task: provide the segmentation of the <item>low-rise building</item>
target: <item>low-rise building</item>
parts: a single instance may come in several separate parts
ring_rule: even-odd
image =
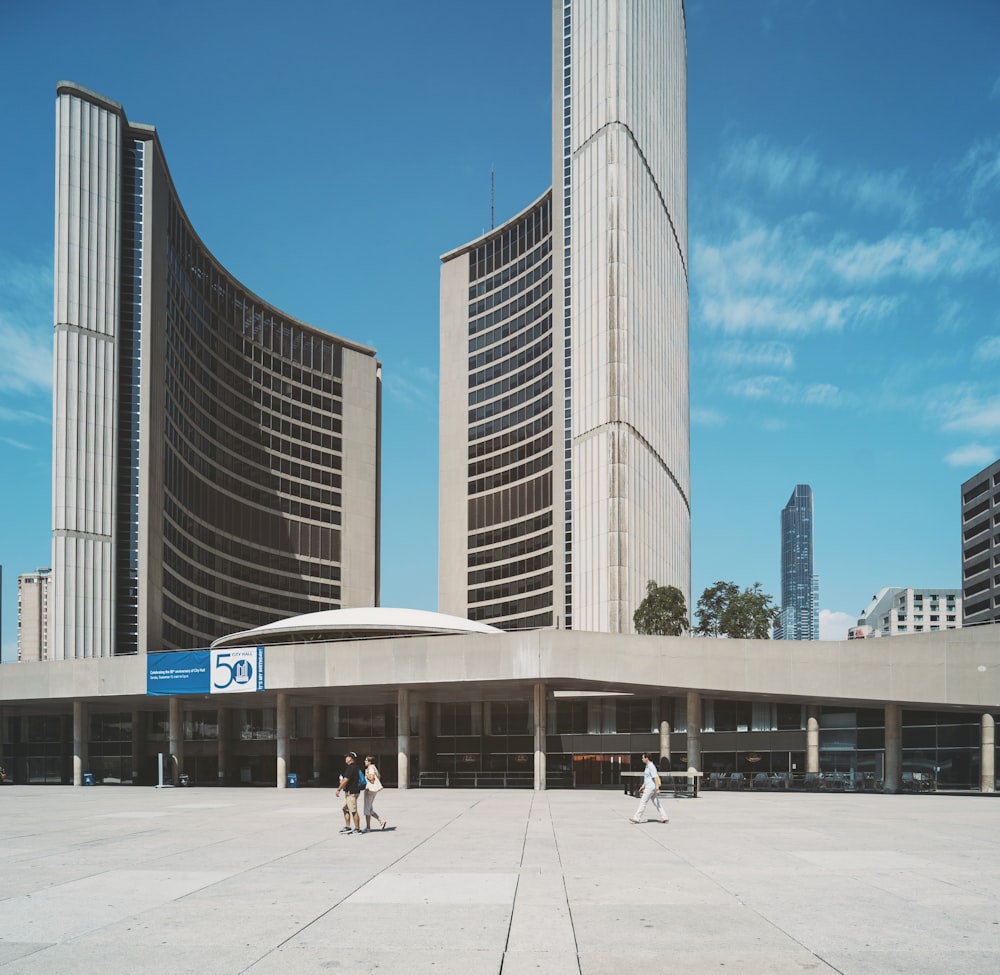
[[[957,629],[962,628],[962,589],[944,589],[887,587],[880,590],[858,618],[858,624],[849,631],[848,639],[858,639]]]

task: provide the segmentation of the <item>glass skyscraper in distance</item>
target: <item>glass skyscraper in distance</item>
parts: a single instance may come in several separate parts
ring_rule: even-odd
[[[813,518],[813,495],[810,485],[798,484],[781,514],[781,611],[780,624],[775,628],[774,639],[803,640],[819,640],[818,577],[814,571]]]

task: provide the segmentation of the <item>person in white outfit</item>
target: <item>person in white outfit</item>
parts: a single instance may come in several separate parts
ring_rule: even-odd
[[[648,803],[652,799],[655,808],[659,814],[661,823],[667,823],[669,819],[664,811],[657,795],[659,776],[658,770],[648,754],[643,753],[642,758],[644,765],[643,787],[638,807],[633,817],[628,820],[632,823],[641,823]]]

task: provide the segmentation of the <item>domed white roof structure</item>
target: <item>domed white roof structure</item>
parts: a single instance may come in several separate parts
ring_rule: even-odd
[[[263,644],[272,645],[324,641],[337,641],[427,635],[442,635],[464,633],[501,633],[502,631],[490,625],[440,613],[422,610],[378,607],[366,607],[315,612],[280,620],[252,629],[238,632],[219,638],[211,644],[211,649]]]

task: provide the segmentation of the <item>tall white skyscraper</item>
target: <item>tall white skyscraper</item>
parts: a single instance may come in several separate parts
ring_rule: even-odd
[[[57,84],[54,295],[52,659],[107,656],[203,646],[228,632],[315,610],[378,604],[379,581],[381,368],[373,350],[293,319],[249,290],[215,259],[189,221],[176,192],[155,127],[129,121],[121,104],[68,81]]]
[[[649,580],[678,587],[690,603],[690,530],[685,12],[681,0],[553,0],[553,188],[505,224],[443,256],[441,274],[441,422],[439,609],[509,629],[555,626],[626,633]]]

